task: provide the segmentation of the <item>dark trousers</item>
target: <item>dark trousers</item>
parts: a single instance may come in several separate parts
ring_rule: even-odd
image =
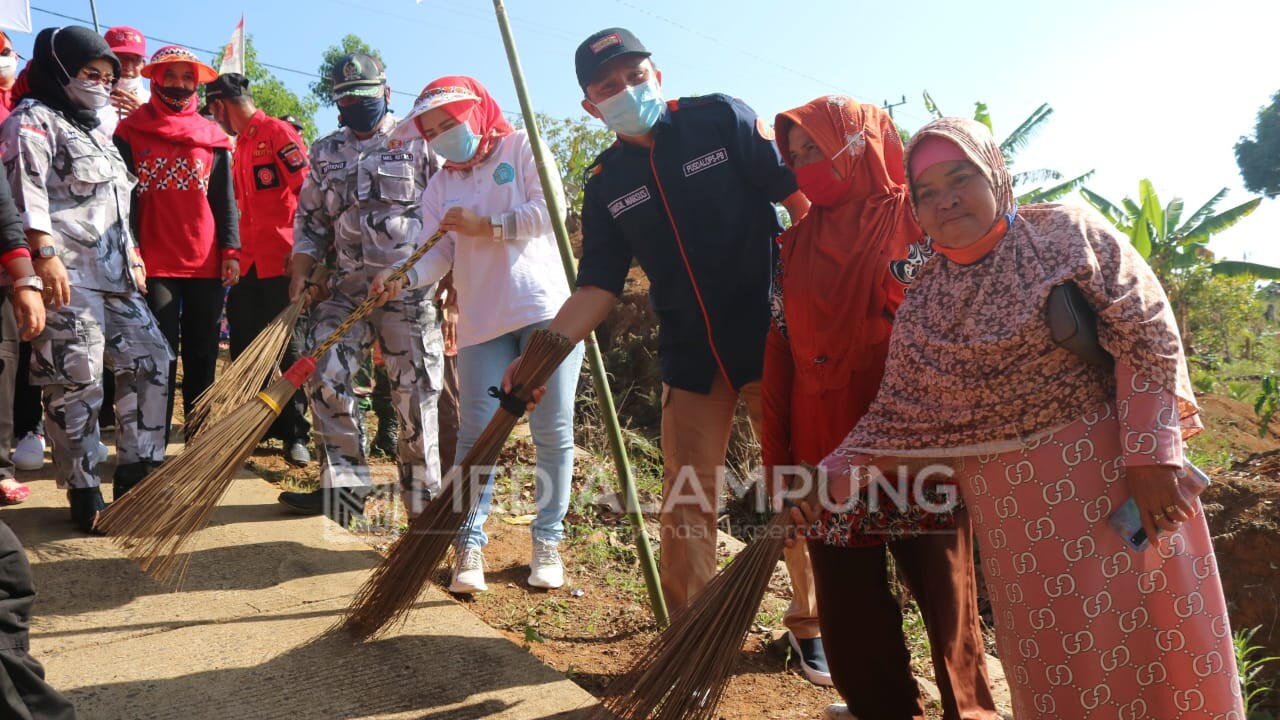
[[[147,280],[148,290],[147,301],[164,336],[177,356],[181,358],[183,369],[182,393],[184,413],[189,413],[199,395],[213,383],[216,369],[221,317],[224,299],[224,290],[219,279],[152,277]],[[169,368],[169,397],[166,415],[166,443],[172,421],[175,393],[177,360]]]
[[[35,594],[30,566],[20,543],[8,525],[0,520],[0,711],[0,717],[15,720],[73,720],[76,716],[73,705],[60,693],[45,682],[43,666],[30,655],[28,638],[31,607]]]
[[[12,448],[15,441],[15,423],[18,412],[14,399],[15,381],[19,368],[19,339],[17,323],[11,300],[12,288],[2,288],[0,292],[0,479],[9,479],[14,477],[15,468],[11,456]],[[14,404],[13,414],[3,412],[3,407]]]
[[[230,332],[230,358],[235,361],[273,319],[289,305],[289,277],[258,278],[255,264],[229,292],[227,300],[227,315]],[[267,436],[290,442],[297,440],[306,442],[310,433],[310,425],[305,416],[307,406],[306,395],[300,389],[282,408],[281,414],[273,424]],[[300,318],[288,343],[280,364],[281,371],[287,370],[303,353],[306,334],[305,320]]]
[[[809,541],[824,647],[834,683],[854,716],[871,720],[905,720],[925,717],[910,662],[899,604],[890,589],[886,550],[893,554],[899,573],[914,597],[924,619],[945,720],[996,720],[998,716],[990,689],[976,600],[976,581],[972,558],[972,538],[966,511],[959,512],[957,531],[893,541],[886,545],[864,548],[836,548],[817,541]]]
[[[438,401],[439,447],[440,465],[444,474],[454,465],[456,453],[460,419],[458,400],[459,379],[456,355],[445,355],[443,386]]]

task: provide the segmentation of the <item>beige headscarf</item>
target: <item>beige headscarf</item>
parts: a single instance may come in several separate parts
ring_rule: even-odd
[[[1097,313],[1100,343],[1120,362],[1135,370],[1138,376],[1177,395],[1185,438],[1196,432],[1196,405],[1175,320],[1164,291],[1143,258],[1094,213],[1065,206],[1045,204],[1019,208],[1007,234],[986,257],[971,265],[961,265],[939,256],[923,268],[898,311],[884,376],[877,398],[836,454],[855,452],[877,455],[950,457],[1014,449],[1026,441],[1075,422],[1115,395],[1114,377],[1053,344],[1044,310],[1050,290],[1062,282],[1074,280]],[[956,118],[943,118],[921,128],[907,149],[907,164],[920,139],[937,134],[957,144],[990,181],[1002,211],[1014,209],[1009,174],[996,143],[982,124]]]

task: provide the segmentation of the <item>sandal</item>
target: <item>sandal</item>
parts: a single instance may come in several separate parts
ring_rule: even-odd
[[[0,506],[17,505],[27,500],[30,494],[30,489],[27,485],[11,480],[4,482],[0,482]]]

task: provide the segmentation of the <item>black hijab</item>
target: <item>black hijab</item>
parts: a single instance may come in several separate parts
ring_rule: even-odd
[[[37,99],[86,131],[91,130],[99,125],[98,111],[75,104],[68,95],[64,87],[89,61],[103,58],[112,64],[116,78],[120,75],[121,67],[119,61],[103,38],[88,28],[79,26],[68,26],[60,28],[45,28],[35,38],[32,60],[27,70],[30,89],[26,96]]]

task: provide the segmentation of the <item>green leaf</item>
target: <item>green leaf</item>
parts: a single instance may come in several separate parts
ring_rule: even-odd
[[[1015,187],[1022,185],[1035,184],[1039,184],[1049,180],[1060,180],[1062,176],[1060,172],[1050,169],[1039,169],[1036,170],[1020,172],[1012,174],[1012,185]]]
[[[1036,203],[1051,202],[1061,198],[1078,188],[1083,191],[1083,183],[1095,173],[1092,169],[1085,174],[1051,187],[1032,191],[1018,198],[1018,203],[1022,205]]]
[[[1007,157],[1015,155],[1025,147],[1040,129],[1054,111],[1049,104],[1045,103],[1038,108],[1001,142],[999,146],[1003,154]]]
[[[1150,258],[1152,251],[1152,230],[1149,222],[1143,218],[1139,218],[1134,227],[1134,231],[1131,235],[1131,242],[1143,258]]]
[[[1177,227],[1184,209],[1183,199],[1175,197],[1165,208],[1165,225],[1166,231],[1172,234]]]
[[[1164,225],[1165,213],[1151,180],[1143,178],[1139,184],[1139,193],[1142,211],[1141,215],[1151,226],[1151,235],[1150,239],[1153,245],[1162,245],[1166,238]]]
[[[927,90],[923,91],[923,100],[925,108],[934,118],[940,118],[945,116],[940,110]]]
[[[1244,276],[1269,280],[1280,280],[1280,268],[1243,261],[1221,261],[1210,266],[1210,270],[1216,275],[1228,277],[1239,277]]]
[[[1110,201],[1085,187],[1080,187],[1080,193],[1087,203],[1097,210],[1122,233],[1129,236],[1131,225],[1128,221],[1129,215],[1123,210]]]
[[[985,125],[989,131],[992,130],[992,125],[989,113],[988,106],[982,101],[975,101],[974,121],[975,120]]]
[[[1211,199],[1203,206],[1199,209],[1180,227],[1173,233],[1177,235],[1188,234],[1190,230],[1212,215],[1217,204],[1226,197],[1229,192],[1227,188],[1224,188]]]
[[[1226,230],[1254,211],[1263,200],[1260,196],[1216,215],[1206,218],[1186,234],[1194,235],[1213,235]]]

